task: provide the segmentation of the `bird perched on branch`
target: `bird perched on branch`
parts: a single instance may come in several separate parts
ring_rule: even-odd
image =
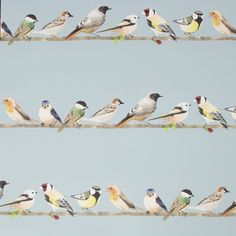
[[[236,201],[234,201],[231,206],[228,207],[222,214],[222,215],[226,217],[227,216],[229,216],[236,213]]]
[[[8,44],[9,46],[13,44],[17,39],[21,38],[26,39],[30,39],[29,36],[32,32],[35,26],[35,24],[38,20],[35,15],[31,14],[28,14],[21,23],[19,27],[17,29],[13,36],[9,41]]]
[[[54,36],[54,37],[62,31],[66,25],[69,18],[73,17],[69,11],[65,11],[61,13],[60,16],[47,24],[40,30],[39,31],[35,31],[32,33],[36,33],[49,36]]]
[[[12,34],[10,30],[4,21],[1,19],[1,30],[0,28],[1,32],[1,38],[5,38],[3,39],[10,37],[12,37]]]
[[[105,21],[106,14],[108,10],[110,10],[112,9],[107,6],[98,6],[98,7],[89,13],[88,14],[80,23],[76,28],[76,29],[71,32],[68,36],[66,36],[65,40],[70,40],[74,38],[80,33],[82,32],[91,34],[98,30],[100,27]]]
[[[232,107],[225,108],[226,111],[230,112],[233,119],[236,120],[236,106],[232,106]]]
[[[212,24],[215,29],[220,33],[226,35],[232,34],[236,34],[236,28],[232,26],[228,20],[218,11],[217,12],[216,10],[209,13],[209,17],[210,15],[212,19]]]
[[[4,180],[0,180],[0,200],[3,196],[5,186],[9,184],[10,183],[8,183]]]
[[[131,120],[143,121],[153,114],[156,109],[156,103],[158,99],[158,98],[163,97],[157,93],[151,92],[141,100],[139,102],[127,115],[126,117],[119,122],[116,126],[117,128],[121,128],[125,127],[128,121]]]

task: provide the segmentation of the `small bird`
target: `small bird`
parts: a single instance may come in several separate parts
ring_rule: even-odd
[[[52,184],[51,184],[46,183],[41,185],[41,189],[44,193],[45,199],[51,207],[52,207],[53,211],[59,208],[62,209],[66,210],[69,214],[73,216],[74,214],[72,207],[69,204],[63,195],[56,190]]]
[[[98,30],[103,24],[105,21],[106,14],[108,10],[110,10],[112,9],[107,6],[99,6],[96,8],[87,15],[80,23],[65,39],[66,40],[70,40],[74,38],[80,33],[82,32],[91,34]]]
[[[188,208],[197,210],[210,212],[216,208],[217,208],[219,204],[222,200],[225,193],[229,193],[229,191],[224,187],[219,187],[214,193],[206,198],[205,198],[195,206],[190,207]]]
[[[114,118],[117,112],[117,109],[119,105],[124,104],[119,98],[114,98],[110,104],[109,104],[103,108],[99,110],[94,114],[93,113],[92,117],[86,119],[86,120],[99,123],[104,123],[108,122]]]
[[[83,116],[84,118],[85,113],[85,109],[89,108],[88,107],[87,104],[83,101],[77,101],[74,106],[70,111],[68,115],[66,117],[63,124],[59,127],[58,132],[62,132],[64,128],[68,125],[73,125],[79,122],[79,121]]]
[[[206,97],[202,96],[197,96],[196,98],[195,96],[194,102],[197,103],[197,104],[199,108],[199,113],[203,116],[207,123],[207,124],[212,123],[220,123],[224,128],[228,128],[227,122],[226,121],[223,117],[222,115],[215,106],[210,103]]]
[[[10,183],[8,183],[4,180],[0,180],[0,200],[3,196],[5,186],[9,184]]]
[[[36,121],[32,119],[23,111],[23,110],[16,102],[13,98],[9,97],[7,97],[3,99],[3,104],[4,102],[6,112],[9,117],[13,120],[18,123],[21,123],[25,121],[33,122],[32,123]]]
[[[168,211],[165,205],[162,201],[161,199],[156,193],[154,189],[150,188],[149,190],[148,188],[145,196],[144,199],[144,205],[147,211],[147,213],[153,214],[166,213]]]
[[[187,103],[183,102],[185,103],[180,103],[175,107],[166,115],[150,119],[148,121],[164,118],[163,119],[171,124],[178,125],[183,125],[183,121],[188,117],[188,112],[190,106],[192,106],[188,103]]]
[[[236,120],[236,106],[232,106],[232,107],[225,108],[225,110],[231,113],[232,118]]]
[[[39,109],[39,117],[42,123],[42,125],[54,125],[58,123],[62,123],[62,121],[58,114],[57,113],[48,100],[43,100]]]
[[[112,204],[117,208],[121,210],[136,209],[135,205],[131,202],[128,199],[121,191],[117,186],[113,185],[108,187],[107,186],[107,191],[108,191],[110,196],[109,197]]]
[[[103,30],[96,32],[99,33],[109,31],[117,32],[119,35],[123,37],[128,36],[132,37],[132,35],[135,31],[137,28],[137,22],[139,18],[138,16],[134,15],[130,15],[128,16],[120,22],[117,26]]]
[[[141,100],[139,102],[127,115],[127,116],[116,125],[117,128],[124,128],[129,120],[134,120],[143,121],[153,114],[156,109],[156,103],[159,97],[164,97],[156,93],[151,92],[145,97]]]
[[[36,192],[33,190],[27,190],[22,194],[14,201],[6,204],[0,205],[0,207],[10,206],[11,207],[22,213],[26,213],[31,211],[28,210],[33,206],[35,200],[35,196],[37,192]]]
[[[101,188],[98,186],[92,186],[90,190],[80,194],[72,195],[71,197],[77,200],[78,203],[83,210],[87,210],[96,206],[100,198],[101,194]]]
[[[24,39],[25,38],[29,39],[29,36],[32,32],[35,26],[35,23],[38,21],[35,15],[31,14],[28,14],[21,23],[19,27],[17,29],[12,38],[9,40],[8,45],[12,45],[17,39],[22,38]]]
[[[163,220],[167,220],[170,216],[176,214],[180,214],[189,206],[191,199],[194,195],[192,193],[189,189],[185,189],[181,191],[181,192],[175,200],[172,205],[168,213],[164,216]]]
[[[213,11],[209,13],[209,17],[210,15],[212,18],[212,24],[215,29],[220,33],[226,35],[232,34],[236,34],[236,28],[232,26],[226,18],[218,11]]]
[[[178,24],[179,24],[182,31],[187,35],[193,38],[196,38],[191,34],[198,31],[203,21],[203,13],[200,11],[196,11],[190,16],[186,17],[182,19],[178,19],[173,21]]]
[[[35,31],[32,33],[44,34],[42,35],[52,36],[54,37],[62,31],[66,25],[69,18],[73,17],[69,11],[65,11],[61,13],[59,17],[50,22],[46,25],[40,30],[39,31]]]
[[[148,25],[155,34],[156,38],[159,33],[169,34],[168,35],[174,40],[176,40],[177,39],[175,34],[173,30],[171,28],[168,22],[159,15],[158,15],[154,9],[148,8],[147,9],[143,9],[145,10],[141,13],[146,16],[147,21]]]
[[[236,201],[234,201],[231,206],[230,206],[221,214],[225,217],[226,217],[236,213]]]
[[[6,39],[4,38],[12,37],[12,34],[10,30],[4,21],[1,19],[1,30],[0,28],[1,32],[1,35],[0,33],[1,38]]]

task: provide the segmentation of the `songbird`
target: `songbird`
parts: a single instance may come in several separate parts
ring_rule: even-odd
[[[4,190],[5,186],[9,184],[10,183],[8,183],[4,180],[0,180],[0,201],[3,196],[4,192]]]
[[[6,204],[0,205],[0,207],[10,206],[11,207],[22,213],[26,213],[31,211],[28,210],[34,205],[35,197],[35,196],[37,192],[33,190],[27,190],[22,194],[14,201]]]
[[[215,10],[215,11],[210,12],[209,15],[210,16],[212,17],[212,24],[215,29],[220,33],[226,35],[232,34],[236,34],[236,28],[232,26],[229,22],[220,12]]]
[[[104,123],[108,122],[114,118],[117,112],[117,109],[119,105],[124,104],[119,98],[114,98],[110,104],[109,104],[103,108],[99,110],[94,114],[93,113],[92,117],[86,119],[86,120],[99,123]]]
[[[176,214],[180,214],[189,206],[191,199],[194,195],[192,193],[189,189],[185,189],[181,191],[181,192],[175,200],[172,205],[168,213],[164,216],[163,220],[167,220],[170,216]]]
[[[54,125],[58,123],[62,123],[62,121],[60,117],[57,113],[55,109],[52,106],[48,100],[43,100],[39,109],[39,117],[43,125]]]
[[[9,40],[8,45],[12,45],[17,39],[21,38],[26,39],[24,38],[29,39],[29,36],[32,32],[35,26],[35,24],[38,20],[35,15],[31,14],[28,14],[21,23],[19,27],[17,29],[12,38]]]
[[[154,9],[148,8],[147,9],[143,9],[145,10],[141,13],[146,16],[147,21],[148,25],[155,34],[156,38],[160,32],[161,33],[167,34],[174,40],[176,40],[177,39],[175,34],[171,27],[170,26],[168,22],[159,15],[158,15]]]
[[[87,210],[95,207],[97,204],[100,198],[101,194],[101,188],[98,186],[93,186],[90,190],[83,193],[77,194],[75,195],[71,195],[72,198],[76,199],[79,205],[83,210]]]
[[[132,37],[132,35],[135,31],[137,28],[137,22],[139,18],[138,16],[134,15],[128,15],[127,17],[120,22],[117,26],[103,30],[96,32],[99,33],[108,31],[112,31],[117,33],[121,36],[123,37],[127,36]]]
[[[202,96],[197,96],[196,98],[195,96],[194,102],[197,103],[199,110],[199,112],[203,117],[206,120],[207,124],[214,123],[220,123],[224,128],[228,128],[227,122],[226,121],[223,117],[222,115],[216,107],[210,103],[206,97]]]
[[[127,116],[116,125],[117,128],[121,128],[125,127],[128,121],[131,120],[143,121],[152,115],[156,109],[156,103],[158,99],[158,98],[163,97],[157,93],[152,92],[150,93],[142,99],[139,102],[127,115]]]
[[[136,209],[135,205],[131,202],[128,199],[121,191],[117,186],[113,185],[106,188],[109,193],[109,197],[112,204],[117,208],[121,210]]]
[[[185,103],[180,103],[175,107],[166,115],[165,115],[150,119],[147,121],[150,121],[158,119],[163,119],[170,124],[179,125],[183,125],[183,121],[188,117],[188,112],[190,106],[192,106],[188,103],[187,103],[183,102]]]
[[[41,189],[44,193],[45,199],[50,206],[51,206],[53,210],[51,211],[53,212],[57,209],[62,209],[66,210],[69,214],[73,216],[74,214],[72,207],[69,204],[63,195],[56,190],[52,184],[51,184],[46,183],[41,185]]]
[[[215,192],[211,195],[206,198],[205,198],[201,201],[195,206],[188,207],[190,208],[188,209],[193,209],[197,210],[210,212],[218,207],[223,198],[225,193],[229,193],[229,191],[224,187],[220,187],[218,188],[217,188],[216,192]]]
[[[202,11],[196,11],[190,16],[188,16],[182,19],[180,19],[174,20],[174,22],[180,25],[180,29],[187,35],[194,38],[196,37],[191,34],[194,33],[198,31],[203,21],[203,15]]]
[[[1,30],[0,28],[1,32],[1,38],[5,39],[9,37],[12,37],[12,34],[10,30],[4,21],[1,19]]]
[[[59,16],[59,17],[50,22],[44,26],[41,30],[32,32],[35,33],[36,33],[49,36],[53,36],[54,37],[62,31],[65,27],[69,18],[73,17],[73,15],[68,11],[63,11]]]
[[[236,213],[236,201],[234,201],[231,206],[230,206],[221,214],[225,217],[226,217]]]
[[[236,120],[236,106],[232,106],[224,109],[229,112],[230,112],[231,115],[234,120]]]
[[[85,114],[85,109],[89,108],[88,107],[87,104],[83,101],[77,101],[74,106],[70,111],[68,115],[66,117],[63,124],[62,124],[58,130],[58,132],[62,132],[64,128],[68,125],[73,125],[79,122]]]
[[[80,33],[82,32],[91,34],[98,30],[103,24],[105,21],[106,14],[108,10],[110,10],[112,9],[107,6],[98,6],[85,17],[80,23],[65,39],[66,40],[70,40],[74,38]]]
[[[153,214],[166,213],[168,211],[165,205],[162,201],[161,199],[156,193],[154,189],[150,188],[149,190],[148,188],[145,196],[144,199],[144,205],[147,211],[147,213]]]

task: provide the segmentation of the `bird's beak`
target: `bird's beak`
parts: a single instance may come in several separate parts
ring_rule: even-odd
[[[9,185],[11,183],[7,183],[4,185]]]
[[[69,17],[75,17],[73,15],[69,14]]]
[[[160,97],[164,97],[165,96],[159,95],[159,99]]]
[[[226,193],[230,193],[230,191],[226,189]]]
[[[112,10],[112,8],[108,8],[108,10]]]
[[[124,104],[124,102],[120,101],[120,104]]]

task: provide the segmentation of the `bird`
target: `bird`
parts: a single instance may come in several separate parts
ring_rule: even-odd
[[[86,119],[86,120],[99,123],[104,123],[108,122],[114,118],[117,112],[117,109],[119,105],[124,104],[119,98],[114,98],[110,104],[109,104],[92,115],[92,117]]]
[[[211,195],[205,198],[201,201],[195,206],[188,207],[190,208],[188,209],[193,209],[197,210],[210,212],[219,206],[219,204],[222,200],[225,193],[229,193],[229,191],[224,187],[220,187],[218,188],[217,188],[216,192],[215,192]]]
[[[221,214],[225,217],[226,217],[236,213],[236,201],[234,201],[231,206],[230,206]]]
[[[147,211],[147,213],[152,214],[166,213],[168,211],[165,205],[162,201],[160,197],[156,194],[155,190],[151,188],[149,188],[148,190],[147,188],[146,194],[144,198],[144,205]]]
[[[98,6],[92,11],[88,13],[88,14],[80,23],[70,34],[66,36],[65,40],[70,40],[74,38],[80,33],[82,32],[91,34],[98,30],[103,24],[105,21],[106,14],[108,10],[110,10],[112,9],[107,6]]]
[[[22,38],[28,38],[29,40],[29,36],[32,32],[35,26],[35,23],[39,21],[38,20],[35,15],[31,14],[28,14],[21,23],[19,27],[17,29],[13,36],[9,41],[8,44],[9,46],[13,44],[17,39]]]
[[[185,103],[180,103],[176,106],[166,115],[165,115],[150,119],[147,121],[150,121],[158,119],[164,119],[171,124],[178,125],[183,125],[183,121],[188,117],[188,112],[190,106],[192,106],[188,103],[184,102]]]
[[[209,15],[212,19],[212,24],[215,29],[220,33],[224,35],[235,34],[236,34],[236,28],[232,26],[229,22],[219,11],[215,10],[210,12]]]
[[[39,117],[42,123],[42,125],[52,125],[52,126],[56,124],[61,123],[62,125],[62,121],[60,117],[57,113],[55,109],[52,106],[48,100],[43,100],[39,109]]]
[[[227,122],[226,121],[222,115],[219,111],[215,106],[211,104],[205,96],[196,96],[194,100],[195,103],[197,103],[199,109],[199,113],[203,116],[207,123],[207,124],[212,123],[220,123],[224,128],[228,128]]]
[[[188,16],[182,19],[180,19],[174,20],[174,22],[180,25],[180,29],[187,35],[193,38],[196,38],[191,34],[198,31],[203,21],[203,12],[201,11],[196,11],[190,16]]]
[[[22,213],[26,213],[31,211],[28,210],[34,205],[35,200],[35,196],[37,193],[36,191],[32,190],[27,190],[24,192],[14,201],[6,204],[0,205],[0,207],[10,206],[11,207]]]
[[[109,192],[109,197],[112,204],[117,208],[121,210],[123,210],[136,209],[135,205],[131,202],[128,199],[121,191],[118,186],[112,185],[107,187],[107,191]]]
[[[12,37],[12,32],[11,31],[3,20],[1,18],[1,30],[0,28],[1,31],[1,35],[0,33],[1,38],[5,39],[9,37]]]
[[[3,99],[3,103],[5,106],[6,114],[13,120],[18,123],[22,123],[22,122],[26,121],[34,123],[36,121],[32,119],[23,111],[23,109],[16,103],[15,99],[14,99],[10,97],[7,97]]]
[[[121,36],[123,37],[128,36],[132,37],[132,35],[135,31],[137,28],[137,22],[139,18],[138,16],[134,15],[129,15],[123,19],[117,26],[103,30],[96,32],[98,33],[110,31],[116,32]]]
[[[73,15],[68,11],[63,11],[57,18],[45,25],[42,29],[38,31],[34,31],[33,33],[36,33],[49,36],[53,36],[54,37],[62,31],[66,25],[69,18],[73,17]]]
[[[131,120],[136,120],[143,121],[153,114],[156,109],[156,103],[159,97],[164,97],[159,94],[160,93],[151,92],[142,99],[139,102],[127,115],[126,117],[119,122],[116,126],[117,128],[121,128],[125,127],[128,121]]]
[[[95,207],[99,201],[101,194],[101,188],[98,186],[92,186],[90,190],[79,194],[73,195],[70,196],[75,199],[76,199],[79,205],[83,210],[87,210]]]
[[[159,15],[157,14],[155,10],[150,8],[147,8],[141,13],[146,16],[147,21],[148,25],[155,34],[156,38],[159,33],[161,33],[168,34],[173,40],[177,40],[176,35],[170,26],[168,22]]]
[[[231,115],[234,120],[236,120],[236,106],[232,106],[224,109],[229,112],[230,112]]]
[[[52,207],[53,211],[59,208],[59,209],[63,209],[67,211],[69,214],[73,216],[74,214],[72,207],[69,204],[63,195],[55,189],[53,185],[48,183],[43,183],[40,188],[44,193],[45,199],[50,206]]]
[[[3,197],[4,191],[5,186],[9,184],[9,183],[4,180],[0,180],[0,199]]]
[[[68,125],[73,125],[77,123],[83,116],[84,118],[85,113],[85,109],[89,108],[88,107],[87,104],[83,101],[79,101],[75,103],[75,104],[66,117],[63,124],[59,127],[58,132],[62,132],[64,128]]]
[[[183,189],[177,197],[170,208],[168,213],[163,217],[163,220],[167,220],[170,216],[176,214],[180,214],[189,206],[191,199],[194,195],[192,194],[191,190],[187,189]]]

